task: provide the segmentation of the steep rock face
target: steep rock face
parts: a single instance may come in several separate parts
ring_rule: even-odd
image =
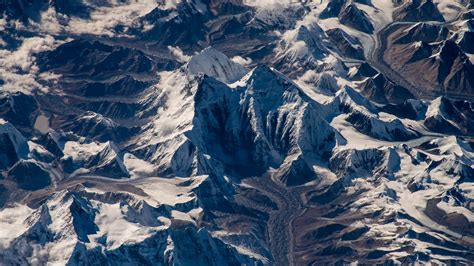
[[[474,73],[474,67],[468,58],[454,41],[448,40],[441,46],[439,54],[438,81],[443,84],[445,88],[455,90],[466,90],[466,92],[470,92],[474,87],[474,79],[472,74]]]
[[[327,203],[335,200],[343,194],[345,190],[351,187],[356,183],[358,179],[365,179],[371,182],[375,181],[385,174],[386,165],[385,160],[389,155],[389,151],[377,149],[367,149],[357,150],[349,149],[347,150],[335,151],[329,161],[329,166],[332,172],[336,174],[337,178],[324,192],[318,195],[310,195],[309,200],[322,204]],[[364,191],[355,191],[356,194],[360,194]]]
[[[327,5],[320,15],[321,18],[324,19],[332,17],[337,17],[346,6],[353,3],[364,4],[362,5],[373,6],[370,0],[355,0],[351,1],[343,0],[335,0],[333,1],[328,1]]]
[[[10,93],[6,92],[2,92],[0,95],[0,117],[7,121],[13,121],[16,128],[26,133],[31,133],[35,120],[37,113],[38,108],[37,103],[33,97],[25,94],[21,92]]]
[[[71,120],[64,123],[61,127],[64,131],[71,131],[80,136],[90,137],[92,139],[103,141],[109,140],[116,141],[120,141],[134,134],[139,129],[135,128],[129,128],[122,126],[111,119],[90,111],[77,116]]]
[[[27,190],[35,190],[43,188],[48,186],[52,183],[50,175],[48,171],[41,166],[34,160],[21,160],[11,167],[7,173],[8,179],[12,180],[17,184],[20,189]]]
[[[349,74],[350,77],[356,80],[364,79],[368,77],[373,77],[379,73],[377,70],[372,67],[369,63],[365,62],[357,66],[350,71]]]
[[[378,139],[393,141],[404,141],[417,138],[420,136],[418,132],[404,125],[400,120],[396,119],[389,121],[384,121],[373,116],[369,115],[359,112],[353,112],[345,119],[349,122],[357,129],[361,132]]]
[[[147,264],[206,265],[315,264],[395,264],[412,263],[453,264],[473,261],[472,238],[473,146],[470,129],[472,108],[470,102],[415,100],[399,84],[426,79],[436,84],[413,86],[419,89],[437,87],[437,93],[450,95],[438,84],[454,80],[449,86],[463,89],[470,79],[450,73],[473,58],[468,53],[472,22],[469,1],[391,1],[360,0],[279,2],[275,1],[206,0],[52,1],[10,1],[10,8],[0,2],[0,26],[0,117],[10,122],[0,122],[0,261],[6,264]],[[404,68],[385,69],[372,49],[374,44],[385,46],[381,29],[396,30],[387,44],[395,46],[394,58]],[[449,21],[456,16],[456,22],[432,21],[434,4]],[[405,12],[408,5],[418,7],[401,18],[390,16]],[[46,130],[33,129],[35,120],[48,124]],[[159,6],[143,18],[141,9],[154,7]],[[419,23],[404,20],[427,19]]]
[[[399,140],[400,141],[408,140],[416,138],[420,136],[417,131],[403,124],[399,118],[386,120],[381,118],[378,113],[380,112],[379,108],[373,103],[365,98],[358,92],[350,88],[344,88],[343,90],[339,91],[333,99],[328,105],[329,108],[334,108],[340,112],[332,115],[345,114],[345,120],[360,132],[369,136],[379,139],[393,141]]]
[[[358,8],[355,4],[352,3],[345,6],[342,10],[338,17],[341,23],[348,26],[360,31],[371,34],[374,31],[374,27],[367,14],[362,10]]]
[[[472,122],[474,118],[473,115],[473,108],[471,103],[464,101],[453,101],[443,97],[439,97],[431,103],[426,113],[426,117],[424,123],[429,129],[436,132],[472,135],[473,133]]]
[[[434,95],[445,93],[448,95],[472,95],[474,81],[473,78],[474,68],[468,56],[465,54],[454,40],[449,39],[445,41],[431,44],[422,41],[411,45],[395,45],[391,48],[390,61],[397,56],[397,63],[393,63],[401,72],[412,75],[421,69],[425,70],[420,78],[412,81],[416,83],[421,82],[431,87],[427,92],[433,91]]]
[[[473,54],[474,52],[474,47],[473,49],[472,44],[474,41],[474,32],[470,31],[465,31],[467,32],[463,32],[461,36],[459,38],[458,43],[461,49],[466,53]]]
[[[429,43],[444,40],[448,37],[449,30],[445,25],[432,24],[424,22],[418,22],[411,26],[407,29],[401,30],[396,31],[397,39],[395,42],[397,44],[406,44],[419,41],[423,41]]]
[[[151,28],[140,33],[141,37],[148,40],[156,40],[161,45],[181,46],[183,49],[199,47],[205,39],[207,28],[205,24],[210,18],[212,15],[207,8],[207,6],[199,1],[183,1],[178,4],[176,10],[165,10],[157,8],[142,18],[143,25],[151,25]],[[174,34],[178,32],[178,37]]]
[[[332,156],[330,161],[332,170],[339,176],[347,178],[353,178],[355,175],[365,177],[363,176],[370,177],[374,175],[376,170],[382,163],[382,159],[384,156],[384,152],[377,149],[370,149],[366,150],[345,150],[337,153]]]
[[[132,197],[122,197],[118,194],[112,195],[111,200],[85,192],[83,188],[76,191],[67,191],[55,194],[50,197],[37,209],[31,212],[22,223],[27,228],[21,235],[11,241],[9,247],[0,251],[0,258],[7,263],[26,263],[32,260],[43,262],[66,263],[147,263],[152,264],[158,262],[165,264],[187,265],[191,263],[199,265],[228,265],[257,263],[258,259],[242,253],[235,248],[214,237],[204,228],[199,229],[190,222],[176,220],[169,224],[171,216],[169,212],[158,211],[142,201],[138,201]],[[120,238],[123,228],[134,228],[136,235],[128,238]],[[36,254],[26,246],[32,247],[36,250],[41,251],[41,255]],[[145,223],[146,220],[151,221],[156,220],[158,224]],[[127,241],[127,245],[121,245],[123,241]],[[62,252],[57,251],[59,245]],[[167,221],[165,226],[162,221]]]
[[[414,99],[415,97],[406,89],[402,87],[397,85],[388,79],[380,73],[372,77],[367,78],[361,85],[361,90],[363,95],[377,103],[394,103],[396,104],[401,103],[409,99]]]
[[[323,20],[324,19],[332,17],[337,17],[340,13],[342,9],[346,2],[345,0],[336,0],[334,1],[329,1],[325,9],[321,12],[320,16]]]
[[[282,41],[278,44],[274,61],[275,67],[291,76],[294,76],[303,72],[308,68],[318,68],[318,61],[328,56],[329,52],[328,48],[326,46],[328,43],[328,36],[316,23],[308,23],[305,25],[299,25],[294,29],[287,32],[286,33]]]
[[[444,21],[444,18],[437,7],[435,3],[431,0],[411,0],[413,1],[408,1],[400,7],[394,12],[394,18],[401,21],[416,21],[414,22],[421,21]]]
[[[266,67],[257,67],[246,78],[245,85],[232,91],[217,88],[211,84],[202,84],[196,95],[196,119],[200,121],[211,121],[206,123],[200,122],[199,131],[208,133],[204,135],[204,143],[219,143],[225,154],[241,156],[230,160],[231,161],[247,162],[261,167],[255,169],[257,173],[271,166],[279,166],[285,157],[294,153],[303,153],[311,156],[322,155],[330,148],[334,139],[334,134],[330,126],[318,115],[316,103],[312,102],[298,88],[283,77]],[[220,151],[207,146],[206,150],[211,154],[216,154]],[[228,93],[228,95],[213,97],[215,93]],[[208,101],[215,98],[214,102]],[[271,92],[266,88],[272,88]]]
[[[397,104],[388,104],[382,107],[380,111],[392,114],[400,118],[406,118],[414,120],[418,120],[424,118],[426,113],[427,108],[426,104],[421,101],[417,100],[408,100],[404,102]]]
[[[296,159],[291,158],[291,157],[286,160],[288,162],[283,162],[283,163],[278,170],[273,176],[278,180],[287,186],[291,186],[304,184],[310,181],[314,181],[317,175],[309,164],[303,157],[303,155],[299,155]]]
[[[178,124],[169,126],[177,126],[176,133],[168,135],[168,132],[158,131],[164,136],[164,141],[153,144],[154,148],[142,153],[147,146],[138,147],[136,153],[149,160],[158,162],[160,171],[184,174],[196,172],[202,174],[222,174],[223,169],[240,172],[238,175],[249,176],[261,174],[271,167],[278,168],[289,155],[300,154],[310,157],[325,156],[334,144],[335,132],[318,113],[319,105],[308,97],[303,91],[281,74],[265,66],[258,66],[236,83],[229,86],[209,76],[196,76],[188,72],[193,78],[180,76],[179,72],[172,75],[174,82],[182,83],[181,94],[183,104],[169,108],[160,116],[173,116],[184,113],[189,114]],[[158,124],[153,128],[145,128],[145,130],[158,130],[162,127]],[[221,75],[219,71],[210,74]],[[255,167],[244,167],[244,165],[252,165]]]
[[[7,262],[12,261],[11,254],[17,254],[19,263],[25,263],[32,259],[36,259],[42,262],[53,261],[57,263],[63,263],[67,261],[72,254],[73,250],[79,241],[89,242],[86,235],[95,233],[98,229],[94,222],[95,210],[89,201],[74,193],[68,192],[63,192],[51,196],[47,202],[43,204],[29,215],[22,223],[28,227],[22,235],[12,241],[9,248],[1,252]],[[42,250],[42,256],[38,256],[30,249],[25,245],[34,246],[36,250]],[[52,244],[53,243],[61,246],[61,253]]]
[[[1,148],[0,151],[1,165],[0,165],[2,169],[5,169],[13,165],[13,164],[19,160],[17,153],[15,151],[15,145],[7,134],[2,134],[0,137]]]
[[[84,166],[88,168],[93,169],[93,173],[101,176],[105,176],[114,178],[118,178],[129,177],[129,173],[123,161],[123,155],[116,146],[112,143],[108,142],[102,150],[93,157],[89,159],[91,160]]]
[[[353,38],[341,29],[336,27],[335,29],[331,29],[326,32],[330,38],[339,50],[341,54],[349,58],[359,59],[360,60],[364,60],[365,58],[361,43],[357,39]]]
[[[421,145],[420,148],[427,151],[437,154],[445,156],[454,156],[462,162],[469,165],[472,161],[472,156],[473,148],[470,142],[464,138],[455,136],[451,136],[449,137],[445,137],[432,140]]]
[[[25,137],[11,124],[0,118],[0,143],[1,141],[0,150],[0,168],[5,169],[17,162],[21,158],[26,158],[28,151],[28,146]]]
[[[426,172],[426,176],[442,174],[446,175],[456,180],[457,183],[461,183],[470,182],[474,179],[474,169],[469,165],[463,163],[463,162],[459,161],[456,155],[450,155],[440,160],[431,162]],[[431,182],[429,180],[425,182]]]
[[[433,54],[434,48],[433,46],[426,42],[422,41],[421,42],[415,43],[412,55],[411,56],[408,61],[408,63],[412,63],[425,59],[429,57]]]
[[[109,142],[102,144],[93,142],[89,143],[78,143],[73,141],[69,141],[64,144],[62,152],[64,155],[60,160],[65,172],[72,175],[77,170],[89,169],[86,171],[92,174],[118,179],[129,177],[130,173],[124,164],[124,155],[117,147],[114,143]]]
[[[210,120],[215,122],[209,125],[201,125],[200,131],[207,132],[204,142],[209,143],[217,142],[221,144],[226,154],[236,154],[238,157],[228,161],[238,161],[245,164],[249,163],[261,166],[249,171],[257,173],[263,171],[270,166],[276,167],[281,164],[281,160],[290,154],[295,153],[323,154],[330,146],[334,134],[328,125],[316,114],[315,109],[310,103],[306,103],[294,85],[288,84],[270,69],[262,67],[254,70],[246,82],[248,87],[243,91],[238,91],[229,102],[243,99],[239,105],[232,107],[238,109],[216,109],[226,107],[223,103],[217,103],[199,110],[198,115],[209,118],[213,117],[218,118]],[[223,117],[219,119],[218,113],[235,115],[239,117]],[[266,89],[270,87],[274,89],[269,95]],[[201,105],[205,102],[197,101]],[[212,151],[211,147],[206,150]],[[314,119],[319,122],[315,123]]]
[[[38,64],[42,70],[53,70],[59,74],[65,74],[82,77],[88,77],[98,79],[106,79],[119,74],[144,74],[152,72],[155,68],[154,64],[143,52],[134,49],[117,46],[112,46],[104,44],[98,41],[88,41],[79,39],[63,44],[53,51],[44,52],[38,56]]]
[[[51,130],[46,134],[42,135],[38,140],[38,141],[47,151],[56,156],[62,157],[64,155],[63,153],[64,143],[66,142],[67,138],[63,135],[53,130]]]
[[[337,110],[341,112],[345,112],[360,111],[370,113],[377,113],[377,107],[374,103],[367,99],[363,97],[363,95],[354,89],[346,87],[341,90],[337,92],[335,96],[332,100],[328,105]],[[337,113],[333,113],[330,115],[337,115]]]

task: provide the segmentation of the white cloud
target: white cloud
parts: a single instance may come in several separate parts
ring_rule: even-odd
[[[39,24],[33,23],[35,22],[30,21],[30,24],[35,26],[42,32],[48,33],[51,34],[57,34],[63,32],[64,29],[63,24],[64,24],[69,20],[68,16],[57,13],[54,9],[55,8],[50,7],[50,8],[41,14],[41,21]]]
[[[158,6],[156,0],[137,0],[124,2],[117,0],[109,0],[109,5],[107,6],[94,7],[89,19],[84,19],[76,17],[71,18],[66,28],[66,31],[77,34],[89,34],[100,35],[115,36],[114,30],[116,26],[121,25],[126,26],[131,26],[136,22],[138,18],[145,15]]]
[[[173,56],[175,56],[178,61],[182,63],[188,62],[191,58],[191,56],[185,55],[182,50],[178,47],[176,47],[168,46],[168,50],[170,51]]]
[[[160,8],[165,9],[169,9],[176,8],[179,3],[183,1],[179,0],[158,0],[158,2],[160,6]]]
[[[246,66],[250,65],[252,63],[252,59],[248,57],[246,58],[244,58],[240,56],[236,56],[231,59],[231,60],[241,65]]]
[[[138,19],[151,11],[158,6],[156,0],[130,0],[126,1],[120,0],[111,0],[97,1],[83,0],[83,3],[91,10],[89,18],[84,18],[64,15],[56,12],[54,8],[50,7],[46,11],[42,12],[40,22],[29,20],[28,27],[32,30],[47,34],[58,34],[62,33],[83,34],[88,34],[104,36],[117,36],[115,28],[120,25],[125,27],[129,27],[136,23]],[[0,30],[2,27],[2,22],[0,19]]]
[[[15,51],[11,51],[3,49],[0,49],[0,78],[5,82],[2,86],[3,90],[12,91],[20,91],[28,93],[36,89],[44,91],[47,89],[38,83],[38,68],[35,63],[35,55],[41,52],[53,49],[59,45],[60,43],[51,36],[45,36],[43,37],[33,37],[24,39],[21,45]]]
[[[244,4],[251,6],[263,8],[272,8],[286,6],[296,3],[300,2],[299,1],[291,0],[243,0]]]
[[[53,37],[48,35],[44,37],[37,37],[27,38],[23,40],[22,44],[18,47],[16,51],[11,52],[7,50],[0,50],[0,65],[4,68],[10,69],[19,68],[24,71],[35,71],[34,60],[34,54],[55,48],[59,44]]]
[[[28,73],[26,74],[22,74],[14,73],[0,68],[0,78],[5,82],[2,86],[2,91],[12,91],[10,92],[20,91],[26,94],[31,94],[31,92],[35,90],[39,90],[45,92],[48,90],[37,82],[36,75]]]
[[[44,36],[25,38],[20,46],[15,51],[11,51],[4,48],[5,44],[0,38],[0,79],[3,80],[2,90],[15,91],[21,91],[25,93],[30,93],[35,90],[47,91],[48,90],[37,81],[42,80],[47,80],[53,82],[59,77],[50,73],[46,74],[39,74],[37,65],[35,63],[35,55],[46,50],[51,50],[58,46],[60,42],[50,35],[64,34],[68,33],[73,34],[87,34],[113,36],[117,36],[115,29],[118,25],[131,26],[136,22],[138,18],[148,13],[159,5],[156,0],[106,0],[102,1],[88,0],[83,0],[83,3],[91,8],[90,18],[86,19],[64,15],[56,12],[54,8],[50,8],[41,13],[40,22],[29,20],[28,24],[18,21],[12,20],[0,19],[0,31],[9,28],[19,30],[32,31]],[[187,58],[182,53],[181,59]],[[175,51],[178,56],[179,51]]]
[[[5,18],[1,18],[3,19],[0,19],[0,30],[2,31],[6,29],[4,28],[6,28],[8,24],[6,19]]]

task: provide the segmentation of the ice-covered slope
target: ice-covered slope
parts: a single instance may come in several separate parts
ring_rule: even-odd
[[[203,50],[199,53],[191,58],[187,64],[187,73],[191,75],[195,75],[201,73],[208,75],[226,83],[232,83],[237,81],[243,77],[248,71],[242,66],[232,61],[226,56],[220,52],[210,47]]]
[[[98,263],[136,263],[189,265],[191,263],[197,265],[247,264],[259,260],[246,254],[240,254],[238,250],[211,236],[205,228],[197,229],[193,219],[199,219],[199,209],[193,210],[187,214],[175,211],[170,212],[163,206],[150,206],[146,201],[137,199],[124,193],[103,194],[90,192],[85,188],[79,188],[74,191],[67,191],[54,194],[43,204],[35,210],[27,210],[31,213],[24,218],[23,222],[19,221],[26,230],[19,236],[9,240],[8,246],[3,246],[0,257],[4,263],[57,263],[61,264]],[[143,255],[139,256],[132,255],[139,251]],[[33,253],[29,247],[33,247],[38,253]],[[173,191],[168,191],[170,196]],[[189,247],[193,247],[191,253]]]
[[[296,153],[312,157],[321,156],[328,152],[334,143],[334,131],[318,113],[319,104],[308,97],[304,92],[288,79],[276,71],[264,66],[257,66],[241,79],[230,86],[215,80],[221,78],[221,72],[207,73],[214,76],[201,75],[206,73],[189,71],[194,60],[203,60],[203,56],[208,54],[209,48],[202,53],[194,56],[184,70],[184,74],[179,71],[170,74],[162,84],[160,95],[172,95],[183,100],[170,102],[170,106],[158,114],[155,126],[143,128],[148,136],[159,134],[161,140],[150,142],[136,148],[137,153],[142,153],[150,160],[159,164],[160,171],[180,174],[200,173],[212,174],[214,168],[222,165],[235,171],[243,165],[256,165],[242,173],[244,176],[255,175],[264,172],[270,167],[278,168],[286,158]],[[220,67],[220,61],[207,60],[208,63],[215,63],[204,70]],[[171,119],[176,118],[163,128],[163,119]],[[201,160],[208,161],[209,166],[201,169]],[[181,87],[172,87],[174,83]]]
[[[461,0],[372,1],[362,0],[334,0],[290,2],[233,0],[138,1],[21,1],[0,2],[0,264],[85,264],[208,265],[411,264],[468,264],[474,260],[473,203],[474,164],[473,107],[470,101],[472,57],[472,2]]]

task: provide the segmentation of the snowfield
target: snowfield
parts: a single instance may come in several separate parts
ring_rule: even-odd
[[[10,5],[0,2],[0,265],[246,265],[375,264],[471,264],[474,260],[474,155],[473,52],[473,5],[461,0],[380,1],[342,0],[303,1],[173,0],[35,1],[13,0]]]

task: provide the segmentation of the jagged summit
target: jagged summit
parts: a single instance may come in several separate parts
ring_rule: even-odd
[[[445,97],[438,97],[429,105],[424,123],[428,127],[433,131],[445,133],[465,134],[470,135],[473,133],[473,128],[470,121],[473,121],[474,117],[474,108],[470,102],[459,100],[451,100]]]
[[[466,31],[461,33],[459,38],[458,43],[462,50],[467,53],[470,54],[474,54],[474,49],[471,44],[474,42],[474,31]]]
[[[26,158],[28,151],[28,147],[26,138],[10,123],[0,118],[0,136],[1,140],[0,150],[1,158],[2,158],[0,166],[4,168],[12,165],[21,158]]]
[[[383,74],[379,73],[374,76],[367,78],[361,85],[361,90],[364,95],[375,102],[380,103],[402,103],[409,99],[414,99],[415,97],[412,93],[405,88],[397,85],[392,81],[388,80]]]
[[[412,1],[408,1],[404,4],[397,10],[395,11],[394,16],[397,19],[404,21],[442,21],[440,22],[446,21],[434,1],[430,0],[414,0]]]
[[[374,29],[373,25],[365,11],[358,8],[354,3],[350,3],[343,8],[339,14],[339,18],[341,23],[349,26],[357,30],[367,33],[372,33]]]
[[[192,56],[187,64],[186,69],[189,75],[195,75],[201,73],[206,74],[219,80],[228,83],[232,83],[237,81],[243,77],[247,72],[246,68],[239,64],[234,62],[222,53],[218,51],[212,47],[208,47],[203,50],[197,54]]]
[[[400,31],[400,37],[394,43],[411,43],[415,41],[423,41],[428,43],[437,42],[443,40],[447,38],[449,33],[449,29],[444,25],[434,24],[426,22],[417,22],[408,29],[406,30]]]
[[[470,264],[474,259],[474,209],[474,131],[472,30],[474,25],[472,0],[327,0],[321,1],[175,0],[0,0],[0,264],[13,265],[301,265]]]
[[[264,65],[259,65],[230,87],[210,76],[201,76],[192,82],[191,94],[180,96],[187,105],[170,107],[166,112],[158,115],[174,117],[184,112],[190,115],[180,117],[180,122],[173,134],[168,135],[156,144],[155,152],[147,155],[158,163],[160,171],[166,172],[185,173],[196,171],[208,174],[220,173],[222,167],[241,177],[262,174],[271,167],[278,168],[286,158],[292,158],[295,153],[306,154],[310,157],[323,156],[334,144],[334,131],[318,113],[319,104],[315,102],[290,80],[280,73]],[[205,160],[206,156],[210,157],[205,167],[201,168],[201,162],[196,169],[195,162]],[[150,149],[147,143],[137,148],[139,152]],[[160,130],[161,125],[157,123],[156,127],[146,129],[150,131]],[[242,171],[243,165],[255,165]]]

